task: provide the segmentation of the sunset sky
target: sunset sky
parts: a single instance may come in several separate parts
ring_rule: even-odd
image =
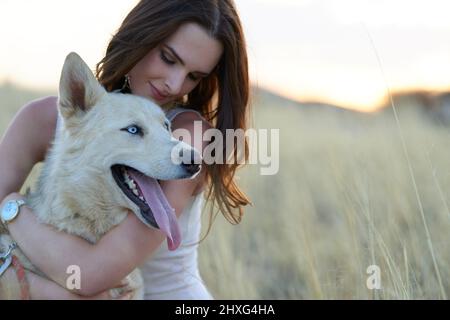
[[[421,88],[433,90],[450,90],[450,1],[443,0],[236,0],[247,37],[252,81],[257,85],[298,100],[319,100],[362,110],[370,110],[379,103],[386,93],[386,88],[397,89]],[[101,58],[111,36],[127,13],[138,2],[135,0],[0,0],[0,83],[8,81],[29,87],[56,89],[64,57],[71,51],[77,51],[92,69]],[[381,61],[381,67],[376,58],[375,49]]]

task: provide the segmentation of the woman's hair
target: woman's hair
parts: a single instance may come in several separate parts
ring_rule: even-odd
[[[105,57],[97,64],[96,75],[102,85],[109,91],[122,88],[127,73],[150,51],[172,35],[183,23],[194,22],[205,28],[211,36],[222,43],[224,50],[219,63],[211,74],[200,82],[185,100],[185,107],[197,110],[220,131],[225,138],[227,129],[241,129],[246,130],[248,114],[249,92],[248,65],[245,40],[240,20],[232,0],[141,0],[128,15],[108,45]],[[227,220],[233,224],[240,223],[243,213],[242,207],[251,203],[234,181],[234,175],[239,166],[235,161],[231,164],[213,164],[208,167],[207,174],[209,187],[206,198],[212,200],[211,219],[214,215],[214,205],[216,204]],[[248,158],[248,144],[246,140],[242,152],[246,161]],[[234,142],[233,157],[237,159],[238,151]],[[224,143],[223,155],[227,155],[225,148],[227,143]],[[211,228],[212,218],[208,230]]]

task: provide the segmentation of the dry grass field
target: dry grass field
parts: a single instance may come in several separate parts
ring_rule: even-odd
[[[201,273],[216,298],[223,299],[447,299],[450,294],[450,172],[450,132],[447,128],[433,124],[421,112],[403,105],[396,121],[392,109],[378,114],[358,114],[319,107],[302,108],[295,103],[261,93],[255,97],[253,109],[255,128],[280,129],[280,169],[277,175],[261,176],[259,165],[248,165],[238,172],[240,183],[253,202],[253,206],[248,208],[241,225],[231,226],[221,215],[216,219],[211,232],[200,246]],[[0,90],[1,112],[0,133],[3,133],[14,114],[23,103],[46,93],[31,92],[4,85]],[[366,283],[369,275],[366,268],[376,264],[380,269],[381,289],[369,290]],[[205,226],[209,217],[205,214]]]
[[[400,128],[391,109],[376,115],[359,115],[320,108],[303,110],[297,105],[281,100],[255,97],[254,118],[255,127],[280,129],[280,172],[274,176],[260,176],[258,166],[247,166],[240,174],[242,184],[254,203],[248,210],[241,226],[229,226],[222,218],[217,220],[201,251],[202,271],[207,283],[219,298],[254,299],[447,299],[450,293],[450,209],[450,150],[448,146],[450,135],[448,129],[436,126],[415,109],[410,111],[406,105],[398,112]],[[380,266],[381,290],[369,290],[366,284],[368,277],[367,268],[372,265]]]

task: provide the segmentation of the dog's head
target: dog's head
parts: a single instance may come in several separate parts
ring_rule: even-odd
[[[201,157],[198,151],[187,144],[173,138],[170,131],[170,123],[160,107],[148,99],[128,94],[108,93],[98,82],[84,61],[76,53],[71,53],[66,58],[61,75],[58,106],[63,123],[59,132],[60,138],[56,143],[64,144],[63,153],[65,172],[80,195],[80,201],[84,201],[83,196],[88,197],[90,202],[97,201],[98,205],[110,208],[113,213],[116,207],[131,209],[146,225],[161,229],[167,235],[170,249],[176,248],[180,241],[180,233],[174,211],[167,202],[156,179],[167,180],[194,177],[200,170]]]

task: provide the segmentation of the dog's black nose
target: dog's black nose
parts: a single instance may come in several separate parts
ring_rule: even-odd
[[[193,174],[197,173],[200,169],[200,165],[198,164],[187,164],[183,163],[182,165],[186,170],[188,173],[193,175]]]
[[[188,173],[193,175],[199,171],[200,171],[201,167],[200,161],[196,151],[195,150],[191,150],[189,159],[186,162],[184,157],[182,157],[183,161],[181,165],[183,166],[183,167]]]

